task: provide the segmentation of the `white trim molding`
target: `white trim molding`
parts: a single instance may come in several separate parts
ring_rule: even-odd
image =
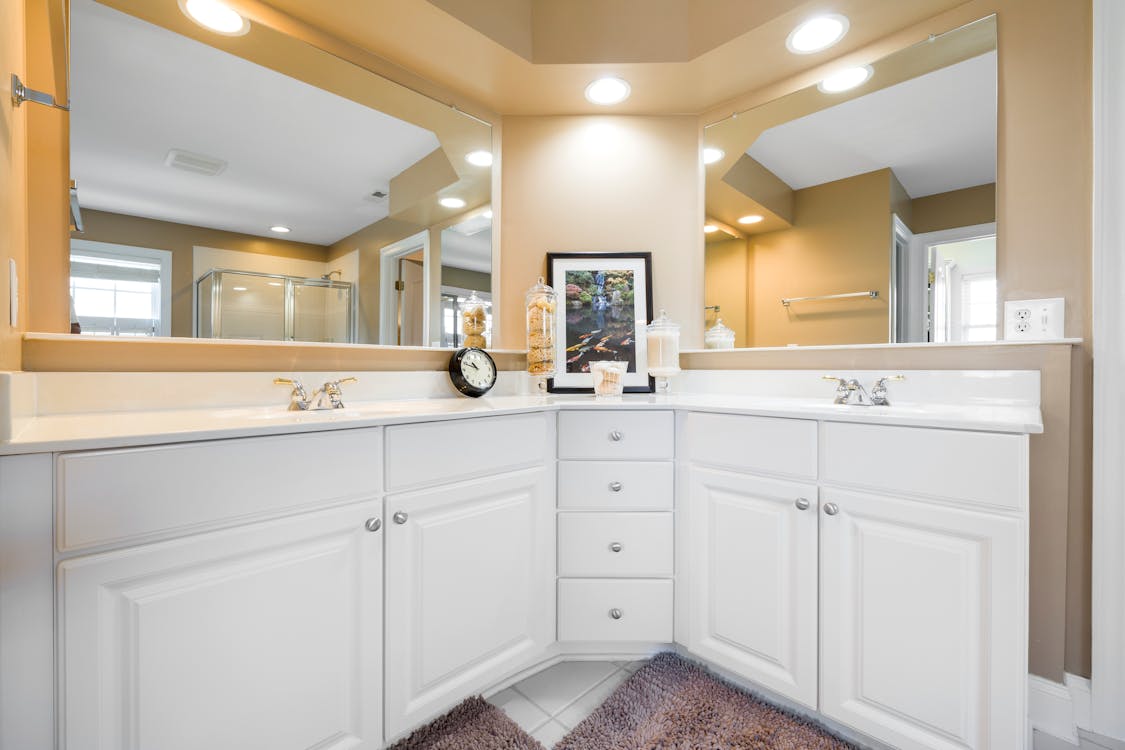
[[[1094,190],[1093,263],[1093,344],[1094,366],[1093,453],[1092,640],[1091,723],[1085,728],[1110,739],[1125,740],[1125,581],[1125,461],[1125,392],[1119,383],[1125,366],[1125,227],[1125,215],[1119,208],[1125,201],[1125,48],[1119,42],[1125,35],[1125,4],[1117,0],[1094,0],[1093,11]]]
[[[1079,747],[1079,726],[1089,726],[1090,698],[1090,681],[1084,678],[1066,673],[1063,685],[1035,675],[1028,676],[1028,718],[1033,732],[1049,735],[1056,740],[1060,740],[1072,747]]]

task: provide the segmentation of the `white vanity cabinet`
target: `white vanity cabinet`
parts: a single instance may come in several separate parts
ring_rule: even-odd
[[[386,604],[386,733],[389,741],[542,658],[555,640],[553,462],[554,414],[521,415],[387,427],[387,487],[395,491],[387,497]]]
[[[64,555],[57,568],[59,709],[58,746],[70,750],[137,747],[167,750],[269,748],[378,748],[382,746],[382,506],[379,470],[370,462],[380,454],[380,430],[368,429],[302,436],[207,442],[160,447],[61,454],[57,460],[57,524],[60,549],[97,545],[98,552]],[[336,473],[307,484],[302,474],[311,468],[283,462],[267,472],[258,469],[280,456],[324,458]],[[76,523],[76,517],[96,519],[92,527]],[[97,501],[104,500],[104,513],[98,518]]]

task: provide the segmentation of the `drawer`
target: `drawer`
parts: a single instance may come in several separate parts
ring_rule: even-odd
[[[592,410],[588,411],[564,411],[559,414],[558,453],[560,459],[672,459],[674,454],[674,417],[671,411],[648,412]]]
[[[565,509],[600,510],[627,509],[672,509],[674,494],[674,465],[669,462],[598,461],[560,461],[558,467],[558,507]]]
[[[588,641],[673,642],[673,584],[671,580],[587,579],[560,579],[558,583],[559,641]]]
[[[689,460],[694,463],[739,471],[747,471],[814,479],[817,475],[817,423],[812,420],[700,413],[690,413],[685,416],[685,444]]]
[[[673,576],[673,513],[559,513],[558,521],[559,576],[584,577],[626,577],[630,576],[669,577]]]
[[[386,427],[386,490],[397,491],[440,484],[542,465],[548,461],[551,447],[550,434],[550,414],[536,413],[511,416],[453,420]]]
[[[1027,506],[1028,436],[938,429],[828,422],[824,424],[824,481],[862,488],[950,499],[1011,510],[1021,510]]]
[[[191,443],[131,449],[66,453],[57,458],[57,543],[61,551],[192,530],[235,521],[376,496],[380,491],[381,429],[361,429]]]

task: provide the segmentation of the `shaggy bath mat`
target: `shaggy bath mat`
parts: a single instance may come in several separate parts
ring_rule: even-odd
[[[467,699],[450,711],[392,746],[388,750],[544,750],[542,745],[525,732],[500,709],[488,703],[482,697],[477,696]]]
[[[855,746],[828,734],[813,724],[765,703],[713,677],[699,667],[671,653],[658,655],[615,690],[605,702],[556,745],[555,750],[854,750]]]

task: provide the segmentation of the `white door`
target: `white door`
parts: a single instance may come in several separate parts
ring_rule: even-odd
[[[424,264],[411,259],[404,258],[399,261],[400,303],[400,319],[399,344],[406,346],[422,346],[426,344],[423,334],[423,308],[425,299]]]
[[[365,521],[381,516],[378,500],[258,524],[70,560],[59,565],[62,709],[60,748],[78,749],[241,750],[364,749],[381,747],[382,531],[368,532]]]
[[[821,712],[902,750],[963,748],[1007,750],[1025,747],[1027,636],[1026,525],[1021,519],[875,495],[821,489]]]
[[[817,490],[815,485],[691,467],[688,498],[679,506],[689,525],[687,543],[689,649],[697,655],[815,710],[817,694]]]
[[[541,656],[555,638],[554,511],[548,471],[533,469],[387,498],[388,523],[386,601],[386,722],[388,739],[393,739]]]

